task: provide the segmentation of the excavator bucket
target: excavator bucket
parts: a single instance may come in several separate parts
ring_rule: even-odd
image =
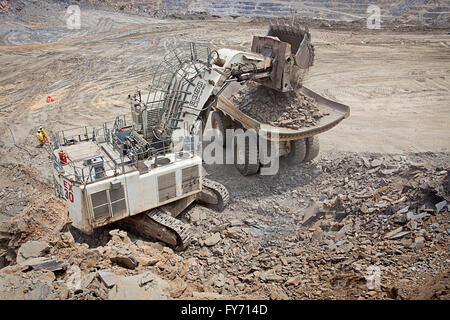
[[[306,28],[302,29],[299,25],[270,25],[267,36],[276,37],[283,42],[289,43],[291,46],[291,54],[295,57],[295,61],[297,66],[303,69],[307,69],[313,65],[314,59],[314,48],[311,42],[311,37],[308,29]]]
[[[266,36],[254,36],[251,51],[258,54],[268,57],[272,59],[271,73],[269,79],[260,79],[256,81],[268,87],[284,92],[290,91],[302,87],[303,80],[310,66],[312,66],[314,61],[314,48],[311,42],[310,34],[307,28],[302,29],[299,25],[270,25],[269,30]]]

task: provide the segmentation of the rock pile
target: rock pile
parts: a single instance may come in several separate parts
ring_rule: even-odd
[[[304,95],[297,91],[282,93],[254,83],[248,83],[232,97],[232,102],[243,112],[257,121],[279,127],[289,128],[296,130],[304,127],[308,127],[317,125],[320,118],[327,114],[322,112],[315,100]]]
[[[201,243],[190,252],[204,269],[206,279],[220,271],[227,278],[222,292],[258,292],[269,298],[309,298],[348,299],[409,298],[412,291],[421,286],[425,277],[431,274],[437,275],[448,272],[450,265],[447,258],[450,231],[449,227],[448,160],[447,155],[389,156],[349,154],[325,157],[309,167],[281,168],[280,173],[273,177],[256,177],[236,185],[228,172],[215,176],[229,188],[232,199],[237,199],[226,212],[219,215],[208,214],[206,218],[196,222],[199,226],[220,233],[221,239],[213,248]],[[271,291],[274,287],[278,290],[276,295]]]
[[[402,156],[341,154],[326,154],[315,162],[300,166],[282,167],[276,176],[258,176],[242,179],[235,170],[209,170],[215,179],[226,185],[233,201],[221,214],[199,205],[193,206],[181,219],[188,219],[196,234],[196,239],[185,251],[176,252],[160,243],[140,239],[120,229],[104,229],[88,244],[68,229],[65,203],[53,198],[34,203],[9,222],[0,224],[0,255],[2,262],[0,273],[0,298],[7,299],[228,299],[242,298],[265,299],[404,299],[420,297],[446,300],[450,267],[448,259],[449,238],[450,234],[448,158],[445,154],[427,154]],[[437,284],[431,277],[442,280]]]
[[[20,214],[10,221],[0,224],[0,255],[2,263],[0,270],[0,299],[145,299],[161,299],[191,297],[206,299],[219,299],[224,297],[215,291],[209,291],[200,283],[188,280],[192,275],[192,266],[195,262],[184,259],[171,249],[159,243],[137,239],[131,240],[126,231],[115,229],[102,231],[108,234],[108,243],[91,248],[87,243],[77,243],[67,225],[68,221],[66,205],[60,200],[52,197],[45,200],[40,200],[32,204]],[[53,228],[49,228],[49,223],[53,223]],[[99,242],[94,239],[93,243]]]
[[[0,224],[0,263],[2,260],[4,265],[17,261],[22,261],[33,257],[34,252],[48,251],[46,243],[54,244],[60,239],[60,232],[65,231],[72,222],[67,215],[67,208],[65,202],[52,196],[51,197],[40,199],[32,203],[28,206],[20,213],[11,219]],[[27,246],[21,248],[22,244],[31,241]],[[45,242],[35,241],[31,240],[40,240]]]

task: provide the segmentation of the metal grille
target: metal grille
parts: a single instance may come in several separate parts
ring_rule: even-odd
[[[110,216],[109,209],[109,205],[107,202],[106,204],[96,207],[93,209],[94,215],[95,220],[97,220],[105,218]]]
[[[91,194],[91,198],[92,204],[94,208],[101,205],[109,203],[108,202],[106,190],[104,190],[99,192]]]
[[[193,112],[197,114],[200,112],[195,108],[189,107],[187,101],[194,85],[194,80],[198,75],[206,70],[211,68],[211,63],[213,56],[211,49],[205,45],[190,43],[185,43],[180,46],[172,49],[170,53],[165,56],[161,64],[157,67],[152,75],[152,82],[149,88],[149,94],[146,102],[147,114],[147,120],[144,124],[144,136],[147,137],[152,133],[158,132],[159,138],[164,139],[171,136],[173,130],[180,128],[181,116],[183,112]],[[159,117],[158,121],[154,123],[150,122],[148,116],[157,114]]]
[[[110,200],[111,202],[115,202],[121,200],[125,198],[124,193],[124,187],[121,187],[121,188],[114,190],[109,190],[110,196]]]
[[[143,113],[143,121],[147,128],[151,128],[159,124],[162,113],[162,108],[158,108],[157,107],[147,110],[147,112]]]
[[[126,203],[125,199],[123,199],[116,202],[111,203],[111,207],[113,212],[113,215],[117,215],[125,213],[127,210]]]
[[[125,196],[124,191],[124,186],[116,190],[105,190],[95,193],[91,194],[91,200],[93,208],[94,218],[96,220],[104,219],[104,218],[125,213],[127,209]]]
[[[110,199],[111,203],[111,208],[114,216],[115,215],[125,213],[127,208],[126,207],[126,202],[124,192],[124,187],[122,187],[116,190],[109,190]]]
[[[99,192],[91,194],[91,200],[93,208],[94,218],[95,220],[102,219],[106,217],[110,216],[109,207],[108,197],[107,194],[107,190],[104,190]]]
[[[174,172],[159,176],[158,177],[158,185],[159,201],[162,202],[170,199],[176,197],[176,183],[175,172]]]
[[[199,189],[199,167],[197,165],[182,169],[182,184],[183,194]]]

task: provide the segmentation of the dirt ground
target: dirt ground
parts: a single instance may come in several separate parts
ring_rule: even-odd
[[[267,25],[235,21],[164,21],[138,16],[125,17],[119,13],[105,13],[100,20],[98,10],[83,12],[84,21],[90,22],[108,20],[109,29],[99,29],[94,33],[62,40],[55,42],[0,46],[2,70],[0,80],[2,92],[0,99],[1,122],[10,125],[18,141],[25,141],[39,124],[58,130],[71,125],[100,124],[106,117],[113,120],[116,115],[127,112],[126,96],[136,87],[146,88],[152,68],[170,47],[181,41],[194,41],[207,43],[216,48],[225,47],[249,50],[252,36],[266,33]],[[450,66],[449,35],[442,31],[419,33],[369,32],[360,29],[350,38],[351,31],[335,31],[312,29],[312,40],[316,48],[315,65],[311,68],[305,84],[309,88],[327,97],[349,105],[351,109],[351,117],[329,133],[323,134],[322,150],[391,153],[437,151],[448,151],[450,146],[449,119],[449,79]],[[3,124],[0,140],[7,144],[11,142],[10,131]],[[49,95],[56,99],[48,105],[45,99]]]
[[[349,33],[336,32],[332,33],[318,31],[312,35],[317,49],[315,66],[311,69],[306,86],[325,96],[350,106],[351,110],[351,117],[334,130],[323,135],[324,141],[323,147],[330,150],[400,153],[404,152],[449,151],[450,141],[448,126],[450,114],[449,109],[449,82],[450,64],[449,37],[448,33],[405,33],[399,34],[384,32],[368,34],[359,31],[351,39]]]
[[[423,196],[404,200],[400,191],[382,195],[389,198],[381,206],[375,193],[386,187],[393,190],[412,181],[423,188],[423,178],[440,184],[448,169],[450,146],[450,79],[450,40],[448,30],[402,32],[385,30],[346,29],[332,30],[313,27],[311,33],[316,55],[315,65],[310,69],[305,86],[326,97],[350,106],[351,116],[329,132],[321,134],[321,155],[312,164],[289,167],[282,164],[280,174],[273,177],[242,177],[233,166],[208,166],[207,171],[230,190],[232,204],[220,215],[197,205],[182,219],[194,223],[199,234],[198,242],[180,256],[201,271],[197,275],[182,281],[191,282],[192,288],[173,297],[190,298],[194,290],[234,297],[244,294],[254,297],[278,299],[375,298],[431,298],[438,290],[443,297],[448,280],[448,208],[422,225],[403,226],[411,230],[411,243],[385,243],[383,236],[394,224],[385,225],[384,210],[402,210],[400,204],[417,203]],[[250,50],[252,35],[265,35],[268,25],[245,17],[198,20],[156,19],[124,12],[87,9],[82,12],[82,30],[66,30],[61,9],[50,12],[48,21],[31,9],[23,9],[19,18],[0,15],[0,222],[17,215],[32,202],[52,193],[48,155],[37,147],[35,132],[41,125],[49,132],[84,125],[97,126],[129,111],[126,97],[137,88],[146,89],[153,68],[170,48],[185,40],[206,43],[215,48],[227,47],[243,50]],[[347,240],[337,239],[337,231],[328,225],[300,226],[306,211],[314,201],[322,205],[341,196],[346,197],[344,212],[353,213],[343,222],[329,218],[323,223],[353,226],[342,234],[351,234]],[[360,271],[371,262],[384,265],[382,293],[367,289]],[[440,275],[444,288],[423,292],[414,291],[424,282],[436,287],[428,277]],[[224,241],[217,247],[209,248],[202,243],[218,232]],[[425,254],[412,245],[422,236],[428,243]],[[374,223],[377,231],[365,230],[363,238],[355,226]],[[157,267],[161,276],[170,275],[171,268]],[[246,241],[254,241],[255,246],[246,251]],[[369,216],[360,210],[369,205]],[[332,253],[320,256],[328,247]],[[366,197],[371,201],[352,201]],[[47,96],[56,100],[47,104]],[[271,247],[277,255],[271,256]],[[255,267],[253,257],[259,264]]]

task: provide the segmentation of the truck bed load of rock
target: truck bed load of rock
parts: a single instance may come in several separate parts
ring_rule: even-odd
[[[318,125],[318,120],[329,113],[320,110],[315,99],[308,97],[297,91],[285,92],[279,92],[255,83],[247,83],[232,97],[232,102],[244,113],[250,117],[262,123],[268,124],[278,127],[289,128],[295,130],[305,127],[310,127]]]

